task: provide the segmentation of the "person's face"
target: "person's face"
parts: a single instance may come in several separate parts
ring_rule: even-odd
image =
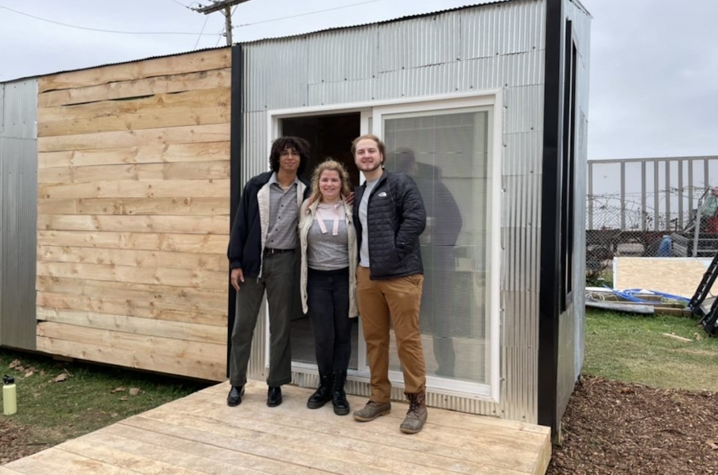
[[[334,201],[339,198],[341,190],[341,179],[337,170],[324,170],[321,174],[319,180],[319,188],[323,200],[330,201]]]
[[[355,151],[355,162],[359,170],[370,173],[380,168],[384,159],[383,156],[379,150],[378,145],[373,139],[363,139],[357,143]]]
[[[295,149],[291,148],[287,148],[280,153],[279,162],[279,167],[281,171],[296,173],[300,164],[301,160],[299,153]]]

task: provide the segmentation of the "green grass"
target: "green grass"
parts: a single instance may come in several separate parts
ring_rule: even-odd
[[[18,412],[12,416],[12,420],[30,433],[30,438],[35,444],[51,446],[70,438],[74,438],[176,399],[183,397],[207,386],[205,383],[103,366],[55,361],[48,357],[0,349],[0,373],[16,376]],[[54,382],[55,377],[66,373],[67,379],[61,382]],[[8,367],[18,359],[23,370]],[[140,390],[136,396],[130,395],[130,388],[136,388]],[[32,369],[34,374],[26,375]]]
[[[611,379],[644,384],[657,387],[718,391],[718,339],[709,337],[694,319],[665,315],[645,316],[608,312],[586,311],[586,330],[584,374],[599,376]],[[664,336],[663,332],[695,340],[691,342],[683,342]]]

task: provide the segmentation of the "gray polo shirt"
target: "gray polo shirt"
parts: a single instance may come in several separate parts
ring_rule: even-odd
[[[297,189],[299,182],[297,177],[287,190],[283,190],[278,181],[274,172],[267,183],[270,187],[270,203],[269,226],[266,244],[266,248],[279,249],[295,249],[297,245],[298,210],[297,199]]]

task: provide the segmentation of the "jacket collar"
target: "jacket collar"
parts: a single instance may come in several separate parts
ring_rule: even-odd
[[[313,217],[316,213],[317,208],[320,201],[316,200],[309,206],[308,211]],[[351,214],[350,206],[346,204],[345,197],[341,196],[341,202],[347,215]]]
[[[385,168],[384,171],[381,176],[377,179],[376,184],[373,189],[376,190],[381,183],[386,180],[390,172],[388,172]],[[361,185],[361,187],[365,192],[368,180],[364,180],[366,181]]]
[[[273,171],[268,181],[269,186],[270,185],[275,183],[279,183],[277,179],[277,173]],[[299,185],[300,181],[298,176],[295,176],[294,182],[289,186],[295,185]]]

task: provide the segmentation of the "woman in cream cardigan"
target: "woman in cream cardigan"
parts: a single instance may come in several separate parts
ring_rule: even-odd
[[[312,194],[302,205],[300,212],[299,233],[301,248],[301,295],[304,313],[309,313],[315,337],[315,349],[320,378],[319,388],[308,399],[307,406],[312,409],[320,408],[331,400],[336,415],[347,415],[350,410],[344,389],[351,352],[352,318],[357,317],[356,297],[356,271],[357,259],[356,236],[352,220],[352,207],[344,200],[350,193],[348,172],[340,162],[329,159],[315,168],[312,180]]]

